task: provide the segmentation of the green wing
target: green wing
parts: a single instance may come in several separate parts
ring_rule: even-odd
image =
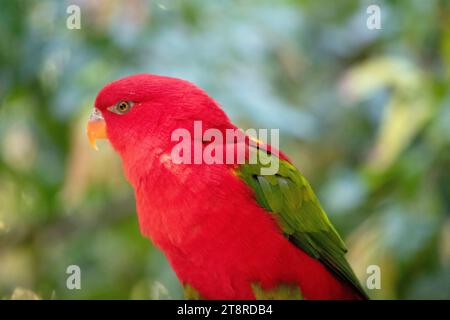
[[[261,175],[261,168],[265,167],[261,163],[251,164],[247,163],[239,166],[236,170],[237,174],[254,190],[257,202],[266,209],[272,212],[281,229],[290,241],[310,255],[319,260],[342,279],[352,285],[363,297],[368,298],[344,256],[347,250],[343,241],[329,220],[322,208],[309,183],[295,167],[287,161],[279,159],[279,171],[273,175]],[[258,148],[258,158],[273,156]],[[268,163],[266,159],[263,163]]]
[[[259,300],[304,300],[300,289],[297,285],[291,285],[281,284],[273,288],[269,289],[265,289],[261,287],[258,283],[253,283],[251,286],[256,299]]]
[[[259,300],[302,300],[303,298],[301,291],[299,287],[295,285],[288,285],[282,284],[270,289],[265,289],[261,287],[259,283],[252,283],[251,286],[256,299]],[[184,296],[185,300],[203,300],[203,299],[199,292],[193,287],[185,282],[184,287]]]

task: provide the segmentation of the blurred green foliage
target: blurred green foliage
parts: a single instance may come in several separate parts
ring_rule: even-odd
[[[361,280],[365,282],[367,265],[377,264],[382,268],[382,289],[368,291],[373,298],[450,298],[450,1],[424,1],[277,1],[168,1],[11,1],[1,0],[0,9],[0,298],[32,297],[66,299],[89,298],[181,298],[181,288],[163,255],[140,235],[131,187],[124,180],[118,159],[107,143],[96,153],[89,148],[84,132],[84,126],[97,91],[107,82],[128,74],[148,72],[181,77],[195,82],[216,98],[234,121],[243,128],[280,128],[282,148],[310,180],[331,219],[348,243],[350,261]],[[72,264],[80,265],[82,272],[82,290],[66,289],[66,267]],[[381,7],[382,30],[366,29],[367,6],[374,3]],[[67,6],[74,3],[81,7],[81,30],[66,29]]]

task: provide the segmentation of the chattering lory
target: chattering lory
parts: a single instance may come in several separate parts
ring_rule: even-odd
[[[366,295],[344,255],[347,250],[343,241],[327,217],[307,180],[282,152],[271,146],[245,134],[242,140],[237,133],[232,139],[225,139],[228,131],[242,132],[230,120],[216,101],[196,85],[181,79],[150,74],[138,74],[111,82],[98,93],[87,129],[88,136],[94,147],[96,139],[107,138],[121,158],[125,175],[135,191],[136,206],[141,233],[152,240],[164,253],[184,288],[186,298],[197,299],[367,299]],[[232,153],[229,161],[190,161],[208,148],[212,155]],[[278,160],[278,170],[270,174],[261,172],[268,166],[260,161],[250,161],[250,154]],[[191,148],[185,149],[174,160],[174,148],[178,148],[181,138],[190,139]],[[245,150],[244,162],[237,159],[238,150]],[[195,123],[201,123],[201,132],[195,132]],[[214,131],[214,139],[205,133],[210,129]],[[192,135],[174,135],[181,130]]]

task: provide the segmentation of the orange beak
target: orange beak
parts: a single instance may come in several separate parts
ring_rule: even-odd
[[[96,144],[96,140],[101,139],[107,139],[106,126],[106,124],[99,110],[95,108],[94,109],[87,124],[87,128],[86,130],[89,141],[92,147],[96,150],[98,150],[98,148]]]

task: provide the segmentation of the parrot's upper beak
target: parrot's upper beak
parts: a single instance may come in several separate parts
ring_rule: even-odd
[[[89,141],[92,147],[96,150],[98,150],[98,148],[96,144],[96,140],[99,139],[107,139],[106,128],[106,124],[102,116],[100,111],[98,109],[94,108],[87,125],[87,129],[86,130]]]

